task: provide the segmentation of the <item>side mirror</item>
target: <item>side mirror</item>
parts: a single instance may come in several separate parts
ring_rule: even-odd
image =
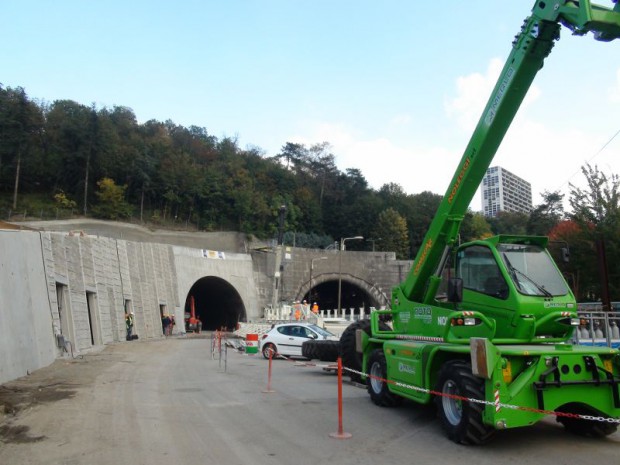
[[[462,278],[450,278],[448,281],[447,299],[449,302],[458,303],[462,302],[463,298],[463,282]]]

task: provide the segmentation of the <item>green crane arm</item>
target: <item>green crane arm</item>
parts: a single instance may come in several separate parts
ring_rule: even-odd
[[[564,25],[578,36],[591,32],[596,40],[609,41],[620,37],[620,3],[616,0],[613,8],[592,4],[590,0],[570,1],[565,0],[547,1],[538,0],[514,41],[512,50],[509,56],[440,205],[419,250],[406,280],[393,292],[393,296],[400,295],[411,301],[430,303],[434,297],[438,279],[431,282],[430,278],[439,274],[450,248],[457,240],[459,228],[468,207],[480,183],[529,88],[559,36],[560,26]],[[394,307],[398,306],[398,302],[393,302]]]

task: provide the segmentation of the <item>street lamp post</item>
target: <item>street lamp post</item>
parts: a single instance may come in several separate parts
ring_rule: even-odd
[[[337,314],[339,315],[341,311],[341,295],[342,281],[341,277],[342,267],[342,252],[345,247],[345,242],[348,240],[360,240],[364,238],[361,236],[353,236],[355,237],[342,238],[340,244],[339,256],[338,289],[338,305]]]
[[[328,258],[326,257],[319,257],[311,259],[310,278],[309,282],[310,280],[309,297],[309,302],[311,306],[313,301],[312,296],[312,288],[313,290],[312,284],[313,274],[314,262],[317,260],[325,260]]]
[[[277,242],[275,248],[275,265],[272,296],[272,309],[275,310],[278,308],[278,295],[281,282],[281,276],[282,252],[284,232],[284,227],[286,211],[287,210],[286,205],[281,205],[279,209],[279,220]]]

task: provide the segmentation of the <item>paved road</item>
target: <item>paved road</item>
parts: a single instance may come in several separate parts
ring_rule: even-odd
[[[328,434],[338,430],[336,376],[316,367],[301,367],[286,361],[274,361],[272,384],[275,393],[263,393],[267,385],[267,361],[230,350],[226,370],[210,357],[209,339],[186,339],[116,344],[78,360],[59,361],[52,368],[40,370],[26,379],[4,385],[0,391],[24,394],[30,388],[31,404],[0,421],[0,464],[87,464],[91,465],[160,464],[300,465],[309,464],[461,464],[492,465],[513,464],[560,465],[565,464],[620,464],[620,432],[600,441],[569,436],[552,418],[530,428],[501,432],[493,442],[483,447],[458,446],[445,438],[431,409],[407,403],[398,409],[384,409],[372,405],[364,389],[348,384],[344,384],[344,430],[353,436],[346,440],[333,439]]]

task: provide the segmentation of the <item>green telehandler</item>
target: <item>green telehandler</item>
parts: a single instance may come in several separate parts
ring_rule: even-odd
[[[559,37],[562,26],[579,35],[593,34],[595,39],[606,42],[620,37],[620,2],[608,7],[587,1],[537,1],[514,41],[511,52],[405,281],[392,290],[391,309],[374,311],[366,328],[354,327],[353,344],[361,363],[360,377],[365,379],[372,402],[381,406],[394,406],[407,399],[423,404],[436,403],[438,415],[449,439],[462,444],[481,444],[489,440],[497,430],[533,425],[547,415],[553,415],[569,431],[588,436],[605,436],[617,431],[620,414],[620,352],[612,348],[571,345],[572,332],[580,323],[574,296],[547,250],[547,237],[503,235],[458,245],[458,232],[465,213],[518,109],[534,79]],[[383,322],[391,319],[391,327]]]

